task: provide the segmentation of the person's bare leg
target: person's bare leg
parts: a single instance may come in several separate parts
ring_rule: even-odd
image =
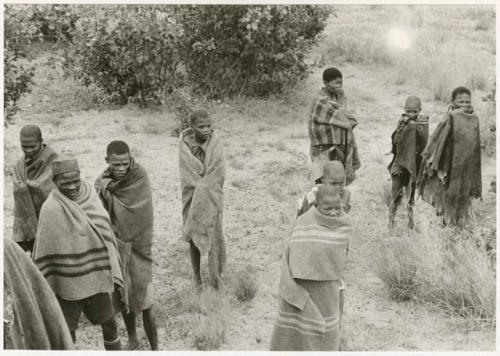
[[[75,343],[76,345],[76,330],[70,330],[70,333],[74,344]]]
[[[143,323],[146,335],[150,344],[151,350],[155,351],[158,350],[158,343],[157,328],[155,310],[154,305],[149,308],[143,311]]]
[[[136,315],[132,312],[127,313],[123,310],[122,314],[126,328],[128,336],[128,343],[126,349],[129,350],[134,350],[138,348],[139,344],[137,337],[136,328]]]
[[[414,217],[413,213],[414,207],[414,199],[416,188],[416,183],[414,182],[412,182],[410,186],[411,188],[410,198],[408,204],[408,219],[409,219],[408,223],[408,227],[411,229],[415,228],[414,227]]]
[[[118,335],[118,326],[114,316],[107,321],[101,324],[103,335],[104,342],[104,346],[106,350],[121,350],[121,344],[120,339]]]
[[[393,175],[392,178],[392,189],[391,200],[389,206],[389,228],[393,228],[395,224],[395,217],[397,210],[399,204],[402,198],[402,189],[403,187],[401,183],[401,175]]]
[[[193,241],[190,241],[190,252],[191,262],[193,270],[195,277],[195,287],[200,288],[202,283],[201,279],[200,266],[201,255],[199,250],[195,245]]]

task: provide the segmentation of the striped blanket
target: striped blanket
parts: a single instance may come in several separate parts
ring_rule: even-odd
[[[183,239],[187,241],[193,241],[201,253],[208,252],[209,275],[212,280],[220,278],[225,261],[225,250],[223,226],[223,187],[225,176],[225,168],[223,144],[217,135],[213,134],[207,147],[204,163],[195,157],[183,139],[183,135],[189,132],[185,132],[180,136],[179,159],[182,199]]]
[[[56,295],[66,300],[80,300],[98,293],[113,292],[115,283],[122,288],[123,280],[115,237],[112,230],[109,215],[104,209],[96,193],[88,183],[82,181],[79,196],[73,201],[62,194],[58,189],[54,189],[49,196],[41,209],[38,229],[33,252],[33,260],[49,283]]]
[[[35,238],[38,221],[38,216],[42,205],[50,193],[53,188],[51,163],[57,158],[57,155],[49,146],[43,145],[42,149],[38,156],[29,162],[26,162],[24,157],[18,160],[13,170],[14,219],[13,232],[13,240],[17,242],[33,240]]]
[[[4,331],[7,337],[4,341],[5,349],[32,349],[45,350],[52,349],[63,350],[74,349],[74,347],[68,327],[56,297],[54,293],[43,276],[24,251],[10,239],[4,239],[4,294],[10,295],[10,299],[14,317],[9,332]],[[10,309],[6,301],[6,309]]]
[[[130,168],[124,177],[119,180],[113,180],[110,172],[107,168],[96,180],[95,185],[99,196],[110,216],[118,241],[119,249],[127,291],[130,310],[135,313],[148,309],[152,304],[152,271],[153,209],[151,186],[146,172],[132,157]]]
[[[339,284],[344,268],[348,243],[352,230],[352,226],[347,216],[337,217],[330,217],[320,214],[315,206],[310,208],[307,212],[299,217],[291,237],[288,241],[283,258],[280,282],[280,306],[278,319],[274,327],[271,343],[271,350],[310,351],[336,351],[339,347]]]

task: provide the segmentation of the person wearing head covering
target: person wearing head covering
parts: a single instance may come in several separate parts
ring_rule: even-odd
[[[17,242],[26,252],[31,252],[36,234],[38,219],[41,207],[48,196],[53,187],[52,178],[51,164],[57,157],[56,152],[50,147],[43,142],[42,134],[40,128],[35,125],[24,125],[20,132],[20,140],[23,157],[18,160],[13,170],[14,223],[13,226],[13,240]]]
[[[315,183],[319,180],[322,174],[324,162],[334,160],[342,162],[346,170],[346,185],[351,184],[355,178],[355,172],[361,165],[359,158],[356,142],[353,131],[358,122],[352,112],[347,109],[346,97],[342,88],[343,84],[342,73],[336,68],[327,68],[323,73],[323,81],[324,87],[319,98],[314,99],[309,115],[308,125],[309,137],[311,142],[310,153],[312,164],[312,178]]]
[[[179,165],[181,182],[182,202],[183,240],[189,242],[191,262],[195,279],[195,284],[197,288],[201,286],[200,262],[201,254],[208,253],[209,283],[217,289],[225,262],[225,247],[223,225],[223,188],[225,176],[225,164],[223,144],[212,128],[212,121],[205,110],[196,110],[191,116],[191,127],[182,132],[179,142]]]
[[[152,254],[153,228],[153,208],[152,193],[149,179],[145,170],[131,155],[129,147],[125,141],[116,140],[109,143],[105,160],[108,166],[96,180],[95,187],[104,206],[109,213],[117,241],[119,249],[128,297],[128,309],[122,312],[129,339],[128,350],[135,350],[139,345],[136,329],[136,314],[142,313],[145,332],[152,350],[158,350],[157,329],[154,308],[152,274],[153,263]]]
[[[465,226],[469,220],[471,199],[482,197],[481,154],[479,120],[471,104],[471,91],[465,87],[461,86],[454,89],[451,96],[451,104],[443,119],[438,125],[431,136],[422,154],[422,162],[417,181],[417,189],[424,200],[436,208],[438,215],[442,216],[442,224],[460,227]]]
[[[53,161],[52,166],[53,180],[55,187],[41,208],[36,239],[32,256],[34,262],[46,279],[56,295],[73,338],[76,341],[76,331],[82,311],[93,325],[99,324],[102,328],[105,350],[121,350],[118,328],[114,315],[123,309],[126,299],[123,289],[124,283],[116,241],[109,216],[99,199],[94,189],[86,182],[81,180],[78,162],[73,159]]]
[[[409,190],[408,194],[409,198],[407,207],[409,220],[408,225],[410,228],[414,228],[413,210],[417,176],[421,162],[421,155],[427,143],[428,135],[428,116],[421,113],[421,100],[416,96],[409,96],[405,103],[404,112],[398,122],[396,130],[391,135],[393,159],[388,167],[391,178],[392,187],[391,198],[389,205],[389,226],[394,228],[395,217],[398,206],[400,204],[403,194],[403,189]]]
[[[316,206],[311,207],[307,212],[297,218],[292,234],[286,243],[281,270],[280,285],[280,299],[278,316],[273,329],[270,348],[273,351],[339,351],[340,281],[344,271],[349,240],[352,234],[352,223],[342,207],[342,200],[339,190],[332,186],[324,185],[318,189]]]
[[[57,299],[51,288],[36,266],[24,251],[11,239],[5,237],[4,242],[4,349],[56,350],[70,350],[74,349],[72,338]]]

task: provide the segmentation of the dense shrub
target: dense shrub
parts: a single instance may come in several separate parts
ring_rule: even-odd
[[[44,5],[33,5],[26,9],[31,24],[36,27],[38,33],[39,39],[52,42],[63,41],[63,42],[72,40],[72,31],[74,30],[76,22],[80,16],[80,6],[60,4],[49,5],[48,3]]]

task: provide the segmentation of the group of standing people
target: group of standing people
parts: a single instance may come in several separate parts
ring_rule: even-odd
[[[14,223],[12,240],[5,239],[5,280],[6,310],[11,312],[4,320],[6,345],[14,348],[73,349],[79,320],[83,312],[92,324],[101,325],[104,345],[107,350],[121,350],[116,314],[121,313],[128,333],[128,349],[137,349],[136,315],[142,313],[145,332],[152,350],[158,350],[158,343],[152,275],[153,203],[150,183],[146,172],[132,156],[128,145],[123,141],[111,141],[107,147],[105,161],[107,166],[92,185],[81,179],[79,163],[74,159],[63,159],[43,141],[40,127],[26,124],[20,131],[20,141],[24,155],[14,167]],[[297,217],[291,237],[286,241],[281,271],[279,312],[271,340],[271,350],[338,350],[345,288],[343,277],[353,225],[349,216],[351,193],[346,187],[354,181],[361,165],[354,133],[358,120],[348,108],[341,73],[337,68],[328,68],[323,73],[324,89],[312,105],[308,124],[311,149],[313,188],[297,201]],[[413,207],[415,190],[435,207],[445,223],[463,225],[467,218],[471,197],[481,197],[481,174],[478,118],[472,109],[470,91],[462,86],[452,92],[452,105],[428,141],[428,117],[421,114],[421,100],[411,95],[406,101],[403,114],[392,137],[393,160],[389,166],[392,183],[392,197],[389,207],[389,227],[394,226],[396,209],[401,200],[404,187],[409,191],[409,226],[413,227]],[[205,110],[197,110],[191,114],[190,127],[182,131],[179,142],[179,166],[181,179],[183,240],[189,243],[195,286],[199,289],[202,284],[200,261],[202,254],[208,253],[209,284],[218,289],[226,259],[223,226],[225,164],[223,143],[214,131],[211,118]]]

